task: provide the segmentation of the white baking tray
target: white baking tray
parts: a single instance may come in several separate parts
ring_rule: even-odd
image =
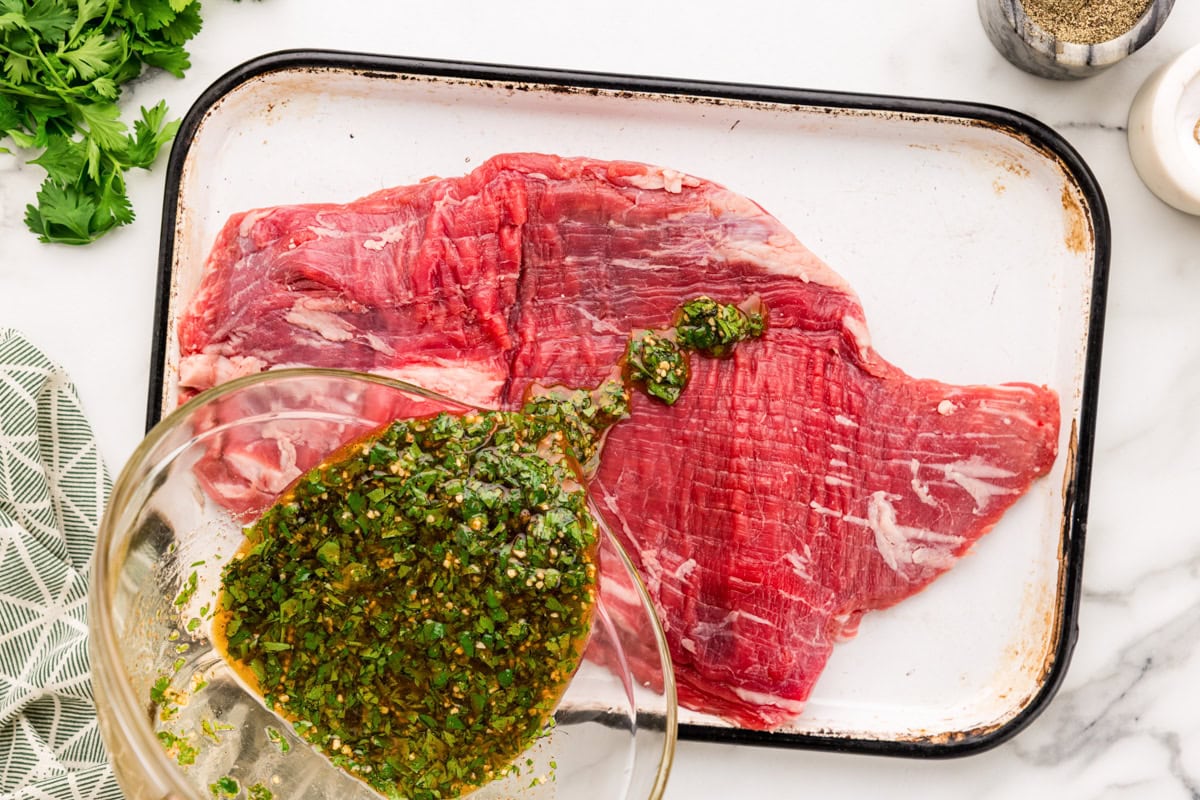
[[[530,151],[649,162],[713,180],[757,201],[850,282],[861,298],[876,350],[911,375],[964,384],[1024,381],[1046,384],[1058,392],[1064,415],[1057,464],[960,563],[926,590],[892,609],[866,615],[857,638],[836,648],[804,714],[780,732],[748,732],[689,710],[681,711],[683,737],[932,756],[972,753],[1012,736],[1042,708],[1057,687],[1074,641],[1108,249],[1107,217],[1099,190],[1079,157],[1048,128],[1013,112],[970,104],[428,61],[356,54],[305,51],[273,54],[239,67],[218,81],[188,114],[172,154],[163,224],[162,263],[149,416],[152,422],[176,404],[176,320],[197,282],[213,238],[232,212],[280,204],[348,201],[382,188],[466,172],[498,152]]]

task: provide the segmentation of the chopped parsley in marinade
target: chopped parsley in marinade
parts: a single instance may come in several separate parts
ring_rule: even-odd
[[[674,340],[654,331],[636,331],[627,345],[625,357],[625,371],[631,383],[640,384],[646,393],[669,405],[673,405],[679,398],[687,384],[690,374],[688,356]]]
[[[590,625],[595,592],[595,529],[574,466],[574,447],[560,426],[564,416],[579,432],[588,418],[609,425],[625,404],[602,408],[612,393],[560,397],[556,418],[551,397],[536,401],[523,412],[489,412],[396,421],[375,436],[353,444],[300,478],[288,493],[247,530],[247,546],[225,569],[216,638],[271,706],[293,721],[296,731],[336,763],[388,797],[450,798],[501,775],[510,762],[540,736],[566,683],[576,668]]]
[[[683,304],[676,313],[674,327],[666,331],[643,330],[634,332],[626,346],[624,371],[629,383],[640,386],[648,395],[673,406],[689,383],[690,371],[688,352],[693,351],[707,357],[723,357],[729,355],[737,344],[748,339],[761,337],[766,329],[767,315],[765,308],[758,299],[747,302],[748,311],[736,305],[719,303],[706,296],[699,296]]]
[[[729,354],[736,344],[747,339],[761,337],[766,327],[766,310],[756,301],[752,305],[757,307],[747,311],[733,304],[721,304],[706,296],[700,296],[682,305],[677,313],[675,323],[676,340],[680,347],[696,351],[708,356],[721,357]]]

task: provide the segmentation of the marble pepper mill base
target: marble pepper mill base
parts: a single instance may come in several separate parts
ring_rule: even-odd
[[[1087,77],[1111,66],[1147,43],[1163,25],[1174,4],[1174,0],[1152,0],[1146,10],[1130,29],[1113,39],[1093,44],[1082,44],[1059,40],[1032,21],[1026,13],[1020,0],[978,0],[978,8],[983,27],[993,44],[1011,63],[1032,74],[1053,79],[1075,79]]]
[[[1131,158],[1143,182],[1163,201],[1183,212],[1200,216],[1200,44],[1197,44],[1160,68],[1146,80],[1131,106],[1128,123],[1128,142]]]

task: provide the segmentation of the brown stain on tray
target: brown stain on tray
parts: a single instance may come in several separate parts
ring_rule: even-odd
[[[1075,465],[1078,446],[1078,419],[1072,419],[1065,455],[1066,465],[1063,481],[1063,496],[1066,500],[1060,531],[1057,585],[1059,591],[1046,608],[1039,609],[1040,621],[1010,648],[1008,654],[1017,668],[1017,676],[1027,676],[1029,682],[1018,687],[1016,679],[995,685],[996,697],[1015,698],[1010,707],[1014,713],[1010,716],[961,730],[932,731],[922,728],[914,728],[895,736],[895,741],[945,746],[984,740],[1011,723],[1012,718],[1034,704],[1053,676],[1058,659],[1058,643],[1065,635],[1064,629],[1067,585],[1066,572],[1068,564],[1066,556],[1069,546],[1071,510],[1073,505]],[[1029,658],[1040,653],[1040,658]]]
[[[1090,220],[1085,208],[1074,192],[1070,183],[1064,183],[1061,192],[1061,202],[1064,213],[1065,236],[1064,242],[1068,250],[1077,254],[1085,253],[1092,238]]]
[[[1027,178],[1031,176],[1031,172],[1029,168],[1014,157],[1007,154],[1002,154],[998,157],[989,159],[994,164],[1001,169],[1019,178]]]

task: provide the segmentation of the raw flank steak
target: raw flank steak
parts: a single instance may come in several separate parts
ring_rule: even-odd
[[[181,398],[237,375],[291,364],[351,368],[407,379],[471,404],[514,408],[532,384],[597,385],[618,361],[632,329],[668,327],[678,304],[701,293],[733,304],[757,295],[769,310],[769,328],[762,339],[743,343],[729,359],[692,359],[692,383],[673,408],[635,394],[633,416],[611,430],[591,490],[598,506],[636,562],[662,615],[684,705],[747,727],[770,730],[799,714],[836,641],[853,635],[863,612],[886,607],[914,594],[955,563],[1055,461],[1059,428],[1058,399],[1050,389],[1028,384],[956,386],[910,377],[873,351],[861,306],[850,287],[755,202],[713,183],[657,166],[532,154],[496,155],[468,175],[382,191],[348,204],[284,206],[236,214],[219,234],[199,287],[179,322]],[[283,442],[264,458],[276,468],[302,469]]]

